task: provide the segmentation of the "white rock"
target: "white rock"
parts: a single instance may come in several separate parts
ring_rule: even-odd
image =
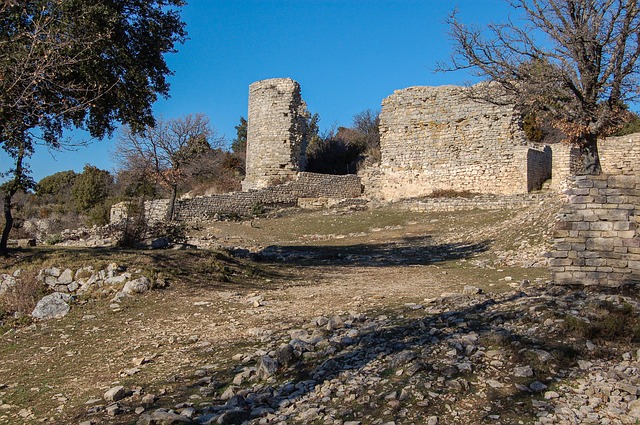
[[[143,293],[147,291],[151,288],[151,284],[149,280],[144,276],[137,279],[131,280],[127,282],[124,286],[122,290],[125,294],[138,294]]]
[[[110,389],[104,393],[103,397],[105,401],[110,402],[115,402],[122,399],[126,396],[126,391],[124,387],[122,386],[117,386]]]
[[[46,320],[64,317],[69,312],[70,308],[69,304],[67,302],[71,299],[70,295],[58,292],[42,297],[31,314],[36,319]]]

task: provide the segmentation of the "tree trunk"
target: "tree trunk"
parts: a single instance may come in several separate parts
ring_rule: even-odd
[[[13,226],[13,219],[11,211],[11,203],[13,195],[10,190],[5,194],[4,199],[3,212],[4,214],[5,224],[0,241],[0,255],[6,255],[8,251],[7,245],[10,232]]]
[[[8,249],[7,245],[10,232],[13,226],[13,219],[11,210],[12,206],[12,197],[21,189],[25,189],[26,188],[25,184],[28,180],[25,173],[29,171],[24,168],[23,162],[27,153],[27,149],[23,140],[19,147],[15,157],[16,162],[14,171],[12,172],[13,178],[3,185],[5,188],[3,210],[4,214],[5,224],[0,241],[0,255],[5,255],[8,253]]]
[[[594,134],[588,134],[577,144],[580,150],[579,167],[576,174],[583,175],[598,175],[602,173],[597,144],[597,136]]]

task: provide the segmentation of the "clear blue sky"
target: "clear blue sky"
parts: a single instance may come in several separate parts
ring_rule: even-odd
[[[247,116],[248,85],[256,81],[268,78],[290,77],[301,83],[302,95],[310,110],[319,114],[321,129],[330,128],[333,124],[349,126],[353,115],[365,109],[379,109],[382,100],[395,90],[417,85],[463,84],[472,78],[464,72],[440,74],[433,73],[437,63],[447,59],[450,53],[450,43],[445,22],[447,15],[457,6],[464,22],[476,24],[503,20],[511,11],[504,0],[188,0],[188,5],[183,8],[182,16],[187,25],[189,40],[178,48],[178,52],[167,57],[170,67],[176,74],[170,78],[171,98],[157,102],[154,108],[157,115],[172,118],[192,113],[205,113],[218,134],[231,142],[240,116]],[[85,163],[112,171],[115,167],[111,156],[114,140],[102,140],[74,152],[49,152],[41,145],[30,162],[35,181],[59,171],[72,169],[80,173]],[[7,170],[7,158],[0,155],[0,170]]]

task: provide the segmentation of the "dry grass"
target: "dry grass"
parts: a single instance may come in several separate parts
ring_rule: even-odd
[[[594,340],[613,341],[640,342],[640,312],[629,303],[615,304],[611,302],[604,302],[596,307],[590,312],[588,321],[571,315],[566,315],[565,320],[565,326],[568,333],[577,337]]]
[[[101,397],[105,390],[117,383],[156,394],[164,393],[156,407],[171,408],[198,390],[189,384],[198,380],[191,374],[205,365],[213,365],[214,377],[222,382],[230,381],[233,354],[255,351],[256,336],[247,331],[254,329],[286,329],[317,316],[352,310],[373,314],[409,315],[403,305],[407,303],[421,303],[444,292],[461,291],[464,285],[475,285],[487,290],[500,291],[509,289],[506,276],[513,282],[547,276],[544,269],[478,268],[473,265],[477,256],[421,264],[418,260],[433,253],[428,249],[406,249],[413,239],[446,246],[446,242],[471,244],[486,239],[487,234],[479,234],[477,228],[492,228],[512,213],[476,212],[429,214],[387,208],[378,210],[343,212],[284,213],[278,217],[255,219],[253,225],[220,222],[202,231],[231,246],[255,244],[307,245],[337,250],[367,245],[387,263],[381,264],[355,263],[340,267],[331,262],[309,266],[298,263],[255,263],[235,258],[223,252],[210,250],[171,251],[167,250],[90,249],[43,247],[15,251],[0,267],[0,273],[10,273],[19,268],[35,275],[40,268],[51,267],[78,269],[87,265],[99,270],[114,262],[169,281],[170,286],[123,302],[119,311],[111,311],[109,299],[84,299],[73,305],[68,317],[27,327],[17,327],[0,335],[0,383],[8,386],[0,391],[3,402],[17,407],[0,414],[0,423],[30,423],[16,418],[21,407],[29,407],[34,413],[34,422],[44,419],[49,423],[76,423],[86,420],[86,400]],[[133,376],[122,376],[122,371],[132,366],[132,358],[154,358]],[[245,301],[254,293],[264,294],[267,304],[256,309]],[[393,264],[386,254],[388,250],[401,260],[412,260],[412,265]],[[108,423],[132,423],[135,419],[129,414]],[[464,237],[460,234],[461,225],[468,229]],[[169,379],[177,374],[183,377],[177,380]],[[491,256],[491,250],[478,255]]]
[[[38,301],[45,293],[44,289],[41,283],[36,280],[36,272],[32,271],[27,271],[22,273],[17,284],[9,288],[0,298],[0,319],[6,318],[10,316],[19,317],[30,314],[33,310]]]
[[[425,197],[430,198],[471,198],[477,195],[477,193],[472,192],[468,190],[463,190],[461,191],[449,189],[439,189],[435,190]]]

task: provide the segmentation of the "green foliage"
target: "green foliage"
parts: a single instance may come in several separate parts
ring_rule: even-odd
[[[169,86],[166,77],[171,74],[163,55],[175,51],[175,45],[186,39],[185,25],[180,19],[179,8],[184,5],[184,0],[130,0],[108,1],[80,0],[22,0],[1,3],[0,8],[0,133],[0,144],[16,166],[11,170],[3,170],[12,176],[4,195],[5,228],[0,241],[0,251],[6,251],[6,243],[12,226],[11,199],[18,189],[24,189],[31,183],[27,161],[33,153],[38,140],[49,148],[58,149],[64,145],[63,130],[83,127],[92,137],[101,138],[112,133],[119,121],[138,131],[154,123],[151,106],[159,96],[168,96]],[[82,209],[91,209],[90,205],[82,205]]]
[[[251,210],[251,215],[254,216],[258,216],[264,214],[266,210],[264,205],[262,203],[258,202],[257,202],[253,204]]]
[[[600,339],[609,341],[622,340],[627,340],[633,342],[640,341],[640,314],[630,303],[615,304],[608,302],[604,302],[594,313],[588,320],[569,315],[565,316],[565,327],[570,334],[589,339]]]
[[[107,200],[96,205],[87,212],[87,224],[92,225],[103,226],[109,223],[110,215],[111,203]]]
[[[111,188],[113,184],[113,178],[109,172],[90,165],[85,165],[83,172],[77,176],[76,180],[71,192],[74,204],[78,211],[85,213],[89,212],[106,201],[109,196]]]
[[[74,171],[70,170],[68,171],[63,171],[55,173],[40,180],[35,187],[37,196],[52,195],[56,199],[66,201],[78,175]]]
[[[247,120],[241,116],[239,124],[235,128],[237,133],[236,138],[232,140],[231,149],[233,153],[242,155],[243,157],[246,153],[247,137]]]
[[[61,235],[59,233],[55,233],[55,234],[48,235],[45,241],[46,244],[49,245],[55,245],[59,243],[63,240]]]
[[[371,110],[366,110],[353,117],[353,127],[339,127],[337,132],[331,132],[322,138],[317,132],[319,118],[316,113],[310,118],[308,126],[311,134],[307,148],[307,171],[329,174],[345,174],[356,173],[361,167],[380,160],[379,114]]]
[[[168,96],[169,86],[165,77],[171,73],[164,59],[164,54],[173,52],[175,44],[184,41],[186,34],[177,10],[183,4],[183,0],[154,0],[142,2],[135,0],[108,2],[89,0],[66,0],[53,2],[46,0],[24,0],[20,2],[5,3],[0,9],[0,18],[3,23],[0,30],[0,57],[9,59],[0,62],[0,69],[5,77],[0,82],[0,103],[3,113],[0,119],[0,128],[3,140],[29,139],[28,130],[40,127],[45,143],[54,148],[59,146],[62,129],[73,126],[85,127],[94,137],[101,138],[114,130],[114,121],[126,122],[138,128],[153,121],[151,106],[159,95]]]
[[[613,136],[623,136],[640,132],[640,116],[636,114],[633,114],[633,117],[624,124],[623,127],[618,130]]]

